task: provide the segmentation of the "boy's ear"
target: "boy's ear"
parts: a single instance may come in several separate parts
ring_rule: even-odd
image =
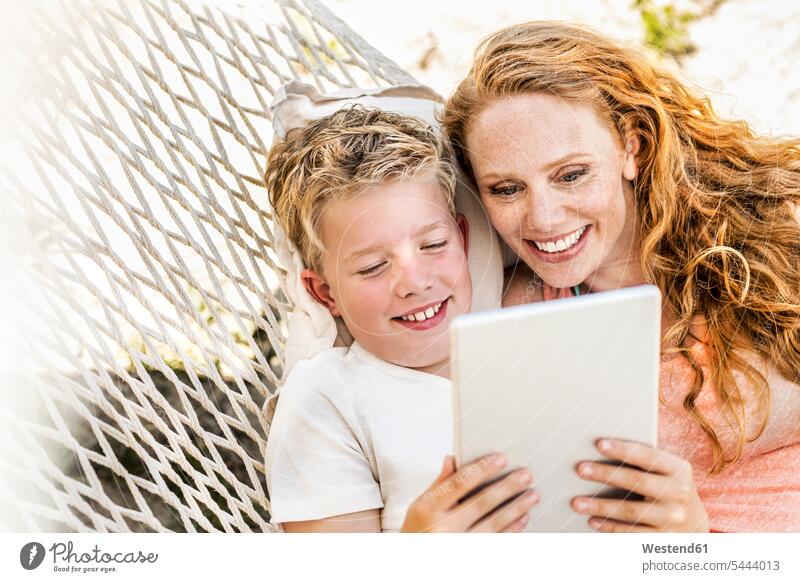
[[[458,213],[456,216],[456,222],[461,233],[464,250],[466,256],[468,257],[469,237],[469,224],[464,214]]]
[[[310,269],[304,269],[301,274],[301,280],[308,293],[319,303],[328,309],[331,314],[335,317],[340,316],[336,303],[330,292],[330,287],[326,281],[318,274],[314,271]]]

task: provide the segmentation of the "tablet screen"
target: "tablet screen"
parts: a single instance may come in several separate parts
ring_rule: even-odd
[[[661,299],[657,287],[644,286],[460,316],[451,326],[454,407],[455,455],[459,467],[495,450],[502,450],[509,458],[509,467],[528,466],[542,501],[533,510],[527,531],[548,532],[592,531],[585,517],[574,512],[570,504],[575,495],[620,494],[578,477],[574,467],[583,460],[603,460],[593,444],[600,437],[626,439],[655,446],[657,431]]]

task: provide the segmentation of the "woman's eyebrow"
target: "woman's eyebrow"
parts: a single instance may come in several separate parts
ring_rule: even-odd
[[[593,158],[591,153],[579,151],[577,152],[571,152],[555,160],[546,163],[542,168],[543,171],[549,171],[567,162],[585,158]],[[506,179],[519,173],[518,171],[509,170],[507,171],[495,171],[489,172],[480,176],[480,183],[484,184],[493,181]]]
[[[578,151],[579,152],[571,152],[555,160],[544,165],[544,170],[550,170],[567,162],[572,161],[576,159],[587,157],[592,157],[591,153]]]

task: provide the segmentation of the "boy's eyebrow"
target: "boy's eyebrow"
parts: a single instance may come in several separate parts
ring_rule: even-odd
[[[384,241],[380,241],[352,253],[344,259],[344,263],[351,262],[365,255],[367,255],[378,250],[387,243]],[[437,220],[437,221],[430,223],[419,228],[414,233],[414,237],[422,236],[438,228],[445,227],[447,226],[447,222],[442,220]]]

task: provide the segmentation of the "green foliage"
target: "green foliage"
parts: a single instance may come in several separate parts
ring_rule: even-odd
[[[697,48],[692,42],[688,30],[688,25],[699,17],[699,14],[678,9],[672,4],[657,5],[653,0],[634,0],[634,7],[639,10],[645,31],[645,44],[657,51],[660,55],[680,58],[694,53]]]
[[[633,8],[639,11],[645,31],[645,44],[656,51],[661,56],[668,56],[678,60],[695,52],[697,48],[690,38],[689,25],[698,20],[712,16],[727,0],[683,0],[684,4],[693,8],[690,10],[677,8],[674,3],[663,0],[633,0]]]

